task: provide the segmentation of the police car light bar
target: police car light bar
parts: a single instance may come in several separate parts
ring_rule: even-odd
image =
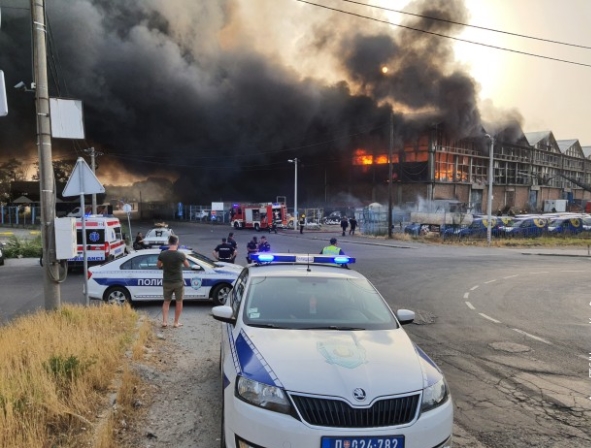
[[[343,255],[338,255],[334,256],[330,255],[293,254],[286,254],[257,253],[253,254],[248,254],[253,263],[263,264],[270,263],[290,263],[313,264],[339,264],[339,265],[355,263],[356,258]]]

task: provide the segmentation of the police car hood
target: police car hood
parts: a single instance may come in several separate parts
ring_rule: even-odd
[[[297,330],[260,329],[250,327],[247,335],[243,335],[244,344],[237,344],[238,354],[242,365],[243,375],[262,382],[274,384],[289,391],[323,395],[341,396],[352,400],[352,391],[361,387],[370,399],[380,396],[398,394],[421,390],[425,385],[425,364],[403,329],[372,331]]]

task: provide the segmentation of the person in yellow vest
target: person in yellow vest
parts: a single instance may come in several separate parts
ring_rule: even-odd
[[[325,255],[345,255],[344,251],[339,247],[337,245],[337,239],[333,237],[333,238],[330,239],[330,245],[326,246],[321,250],[320,254]]]

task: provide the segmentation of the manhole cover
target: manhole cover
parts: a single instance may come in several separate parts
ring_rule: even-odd
[[[503,351],[511,353],[519,353],[531,351],[531,347],[511,342],[496,342],[489,345],[496,350]]]

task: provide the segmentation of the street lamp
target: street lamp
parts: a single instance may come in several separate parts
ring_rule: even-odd
[[[294,229],[298,228],[297,227],[298,221],[299,220],[298,215],[297,206],[298,180],[298,172],[297,168],[298,164],[298,158],[293,158],[295,159],[288,159],[288,162],[294,164],[295,177],[294,178],[294,218],[295,216],[294,223]]]
[[[488,134],[484,135],[490,140],[489,159],[488,200],[488,213],[487,236],[487,243],[489,247],[491,244],[492,228],[491,230],[492,218],[492,213],[493,181],[494,175],[493,168],[493,162],[494,138]]]

